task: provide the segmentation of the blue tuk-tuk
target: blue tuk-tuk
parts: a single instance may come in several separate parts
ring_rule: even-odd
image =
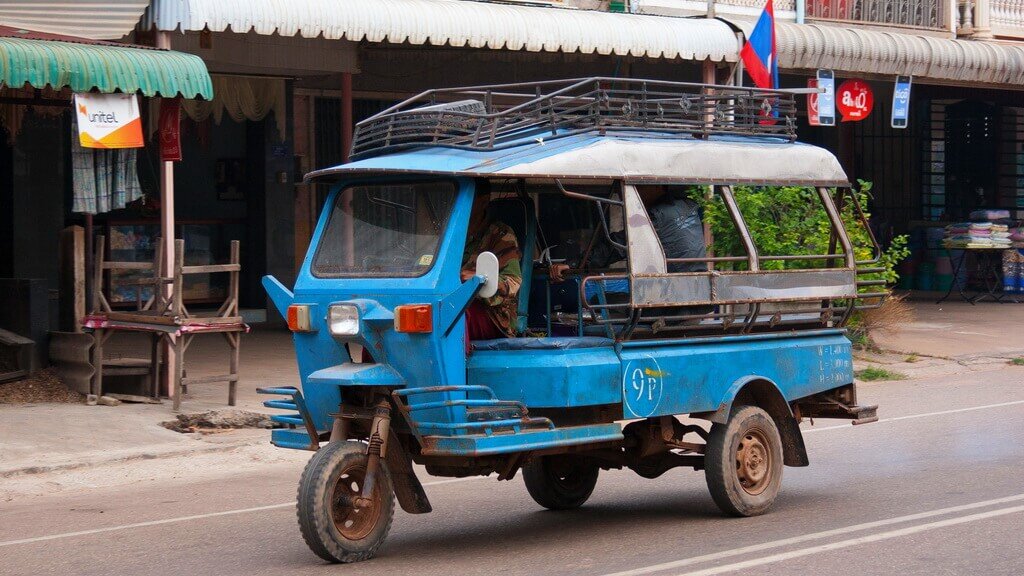
[[[265,403],[289,413],[275,415],[274,446],[315,451],[301,477],[297,503],[301,533],[312,550],[327,561],[350,562],[371,558],[391,528],[395,499],[408,514],[432,510],[413,464],[438,477],[492,476],[509,481],[521,470],[529,493],[540,506],[558,510],[581,506],[593,492],[600,470],[627,468],[652,479],[677,466],[704,470],[712,499],[727,514],[746,516],[766,513],[780,489],[783,467],[808,465],[799,422],[805,417],[844,418],[857,423],[875,421],[875,406],[858,406],[845,323],[858,308],[880,303],[877,257],[877,246],[855,247],[845,227],[849,213],[864,215],[835,156],[823,149],[795,142],[795,92],[591,77],[587,79],[428,91],[357,124],[350,163],[312,173],[306,179],[332,186],[293,291],[269,276],[263,284],[293,331],[302,386],[261,389],[283,397]],[[736,200],[741,187],[801,186],[824,213],[830,241],[818,254],[775,254],[760,250]],[[492,297],[502,272],[494,253],[465,254],[474,198],[489,196],[488,218],[507,224],[521,255],[518,298],[505,336],[468,342],[465,311],[479,298]],[[722,201],[735,228],[738,249],[718,248],[697,211],[687,224],[704,241],[694,257],[670,248],[643,192],[653,187],[681,191],[700,201]],[[591,261],[601,247],[623,258],[599,266]]]

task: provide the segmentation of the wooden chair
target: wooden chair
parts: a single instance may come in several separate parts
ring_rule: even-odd
[[[130,323],[145,320],[157,314],[153,309],[160,306],[161,283],[158,274],[162,261],[162,240],[159,240],[154,261],[148,262],[124,261],[106,261],[106,238],[98,235],[94,255],[92,300],[90,304],[90,314],[87,318],[86,325],[102,318],[116,323],[119,317],[127,316]],[[98,396],[103,395],[103,376],[132,376],[148,378],[149,395],[155,399],[159,394],[159,373],[161,360],[160,333],[144,330],[131,330],[146,333],[150,339],[150,358],[106,358],[104,352],[106,343],[117,330],[114,326],[94,328],[94,345],[90,356],[94,370],[89,392]],[[105,288],[109,289],[111,277],[118,271],[139,271],[144,276],[131,282],[136,288],[136,310],[132,312],[114,311],[105,293]],[[144,302],[141,297],[146,287],[153,287],[154,296]]]
[[[248,332],[248,328],[239,312],[238,294],[241,267],[240,262],[240,244],[237,240],[230,243],[230,261],[225,264],[214,264],[187,266],[183,265],[184,243],[181,239],[175,241],[175,252],[174,275],[171,279],[171,297],[168,303],[169,315],[180,329],[171,341],[178,360],[174,377],[174,409],[178,410],[183,389],[190,384],[218,382],[227,382],[229,386],[228,404],[234,407],[236,400],[241,334]],[[184,376],[184,356],[195,335],[217,333],[222,334],[230,347],[229,372],[225,374],[202,376]],[[193,314],[183,303],[183,285],[186,276],[196,274],[214,274],[219,273],[229,274],[228,288],[225,300],[214,313],[205,315]]]

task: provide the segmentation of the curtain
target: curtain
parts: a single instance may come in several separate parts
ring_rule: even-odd
[[[43,100],[51,100],[58,104],[67,104],[55,106],[39,106],[20,104],[0,104],[0,127],[6,128],[8,144],[13,144],[21,131],[25,114],[30,111],[37,116],[55,117],[70,109],[70,101],[71,95],[69,91],[55,91],[49,87],[43,90],[37,90],[30,88],[14,89],[6,88],[0,88],[0,97],[33,99],[37,97]]]
[[[137,149],[96,149],[83,147],[78,143],[77,124],[72,122],[72,142],[73,212],[93,214],[103,213],[122,208],[143,196],[137,173]]]
[[[259,78],[240,76],[213,75],[214,97],[212,101],[192,100],[182,100],[182,111],[195,122],[203,122],[212,116],[215,123],[219,124],[226,113],[234,122],[261,121],[269,114],[273,112],[279,137],[283,140],[286,133],[286,97],[284,80],[276,78]]]

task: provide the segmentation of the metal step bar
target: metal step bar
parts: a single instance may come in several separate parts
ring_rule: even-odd
[[[264,407],[295,411],[291,413],[271,415],[270,421],[286,425],[293,430],[300,426],[304,427],[309,439],[309,443],[303,443],[297,434],[276,434],[276,429],[272,435],[272,443],[278,446],[287,448],[315,450],[319,450],[319,433],[314,424],[303,397],[301,391],[294,387],[285,387],[257,388],[257,394],[287,396],[291,400],[267,400],[263,402]]]
[[[525,429],[542,428],[552,430],[556,427],[550,419],[542,417],[530,417],[526,406],[522,402],[499,400],[489,387],[477,385],[449,385],[395,390],[392,394],[396,404],[411,426],[414,435],[418,438],[442,435],[428,432],[442,431],[452,433],[465,430],[479,431],[488,436],[500,432],[518,432]],[[438,422],[420,421],[415,413],[433,409],[453,408],[451,407],[466,407],[468,413],[476,418],[461,422]],[[410,401],[415,397],[429,394],[459,392],[465,393],[466,398],[447,400],[419,402]],[[481,398],[470,398],[471,395],[484,396]]]

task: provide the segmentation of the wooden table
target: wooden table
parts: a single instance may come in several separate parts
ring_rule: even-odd
[[[151,374],[151,395],[157,397],[161,358],[159,342],[166,339],[170,352],[176,356],[175,373],[171,377],[173,405],[175,412],[180,409],[182,390],[186,385],[225,381],[229,384],[228,405],[234,406],[236,402],[241,335],[250,331],[249,326],[242,322],[218,322],[219,318],[209,318],[207,323],[203,318],[190,318],[181,323],[143,322],[123,320],[95,314],[86,317],[83,322],[84,327],[94,333],[95,343],[92,353],[92,360],[95,370],[91,387],[94,394],[102,395],[102,380],[106,363],[103,353],[104,345],[113,333],[120,331],[147,333],[151,336],[150,370]],[[228,374],[186,377],[184,371],[185,354],[194,337],[201,334],[223,334],[231,349]]]

